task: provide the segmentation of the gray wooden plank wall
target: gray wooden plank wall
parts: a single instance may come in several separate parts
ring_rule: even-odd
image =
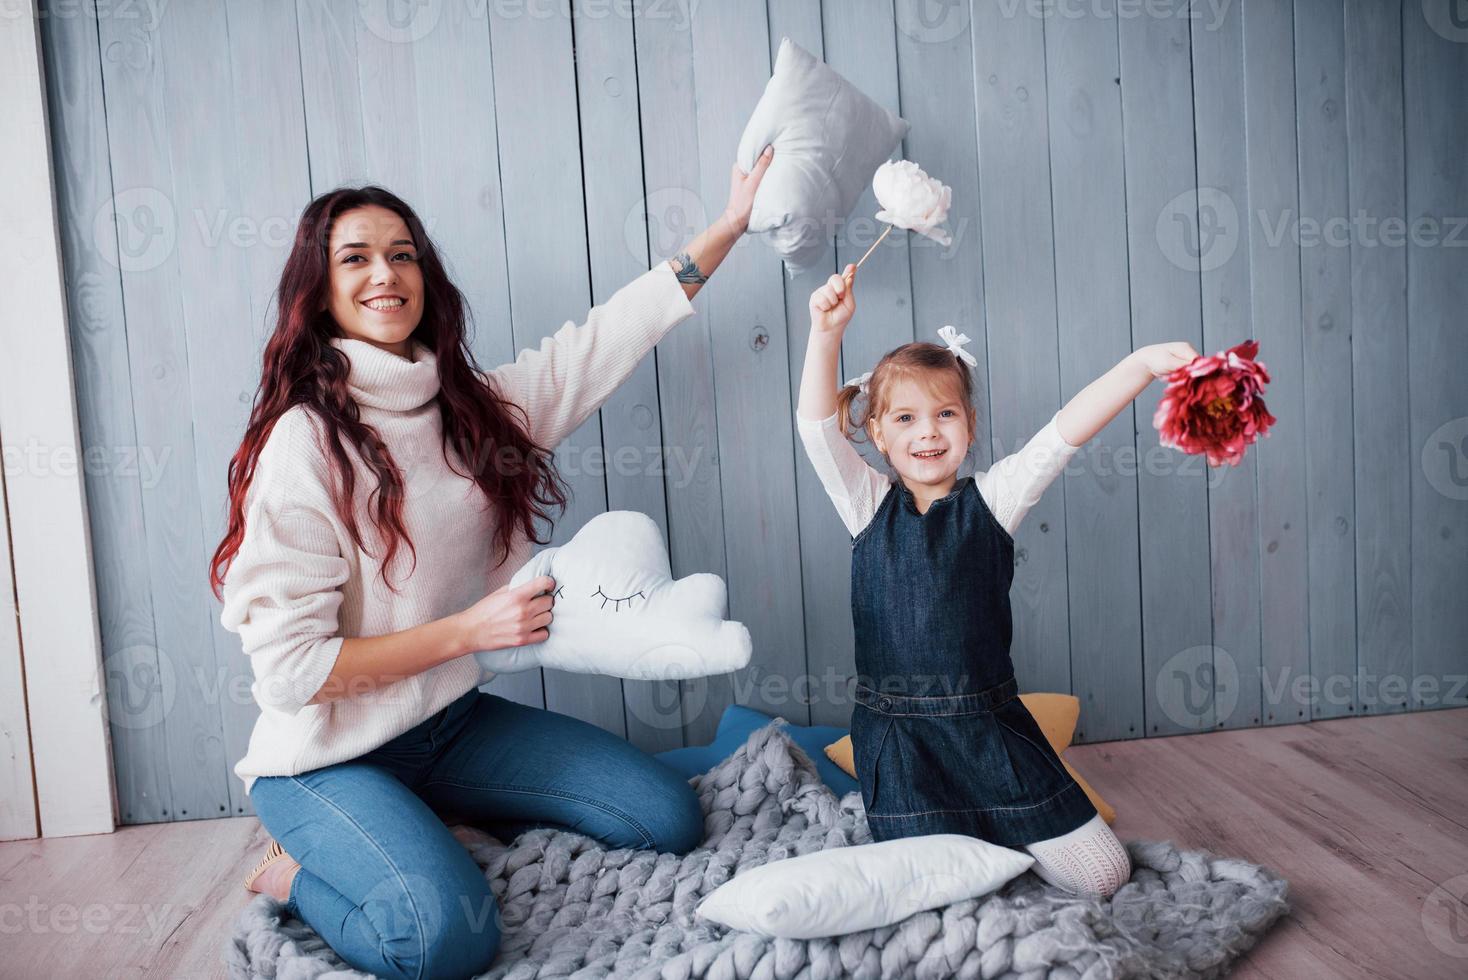
[[[1138,345],[1180,339],[1211,352],[1255,336],[1274,378],[1267,399],[1280,424],[1238,467],[1213,471],[1156,443],[1157,384],[1089,443],[1017,536],[1014,657],[1022,689],[1072,692],[1083,700],[1079,742],[1468,704],[1468,394],[1462,309],[1468,308],[1468,35],[1447,4],[1358,0],[1045,4],[908,0],[646,0],[565,5],[453,0],[404,8],[339,0],[180,0],[169,5],[49,5],[41,22],[116,769],[126,823],[250,813],[232,769],[255,717],[237,637],[223,630],[203,570],[222,529],[226,463],[243,431],[290,230],[309,197],[344,183],[381,182],[417,207],[472,305],[480,361],[504,362],[666,256],[723,208],[735,144],[787,35],[913,123],[901,152],[953,186],[952,246],[891,236],[866,264],[842,370],[856,375],[887,349],[951,323],[974,338],[980,419],[973,464],[981,469],[1019,446],[1068,398]],[[849,541],[800,449],[793,426],[810,291],[879,233],[869,192],[816,271],[790,278],[761,242],[744,240],[695,303],[697,312],[558,453],[576,494],[556,541],[606,507],[645,510],[668,535],[675,573],[719,572],[756,642],[755,663],[736,675],[689,682],[635,683],[541,671],[497,677],[488,690],[592,721],[650,751],[708,741],[725,706],[743,702],[801,723],[847,724],[850,714]]]

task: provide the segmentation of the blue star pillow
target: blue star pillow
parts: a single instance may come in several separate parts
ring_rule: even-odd
[[[705,773],[737,751],[753,732],[769,724],[774,718],[755,709],[735,704],[726,709],[719,723],[714,741],[710,745],[679,748],[658,753],[656,757],[687,778]],[[787,734],[815,763],[823,782],[839,797],[859,789],[858,782],[828,759],[824,747],[850,734],[847,729],[835,726],[801,726],[787,721]]]

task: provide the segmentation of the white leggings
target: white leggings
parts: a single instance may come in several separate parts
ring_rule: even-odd
[[[1032,869],[1045,882],[1076,894],[1097,894],[1108,898],[1131,877],[1131,863],[1125,848],[1099,814],[1084,824],[1063,835],[1023,846],[1036,859]]]

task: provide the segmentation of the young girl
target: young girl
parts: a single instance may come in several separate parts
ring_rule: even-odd
[[[840,339],[855,310],[853,265],[811,294],[812,323],[797,412],[797,430],[818,475],[852,536],[852,594],[857,682],[851,730],[855,763],[873,840],[956,832],[1030,851],[1041,879],[1069,891],[1109,896],[1131,877],[1128,854],[1049,745],[1018,695],[1010,651],[1014,529],[1075,452],[1151,383],[1197,356],[1186,342],[1139,348],[1071,400],[1024,447],[975,477],[956,477],[976,432],[970,366],[977,362],[948,327],[939,332],[946,344],[908,343],[884,355],[872,371],[836,390]],[[847,439],[863,428],[896,474],[894,480],[867,465]]]

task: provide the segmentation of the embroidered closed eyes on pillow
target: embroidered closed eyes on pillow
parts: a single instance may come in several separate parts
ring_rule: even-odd
[[[879,165],[889,159],[909,130],[909,123],[869,98],[847,80],[787,37],[782,39],[771,78],[742,135],[737,152],[737,164],[748,173],[767,144],[774,146],[775,153],[754,198],[749,231],[763,234],[792,274],[809,269],[822,257],[840,222],[844,221],[870,183]]]
[[[555,579],[555,600],[546,641],[474,654],[482,669],[481,685],[496,673],[508,673],[541,667],[643,680],[687,679],[729,672],[747,666],[753,650],[749,632],[741,623],[726,621],[727,595],[724,581],[714,574],[700,573],[673,580],[664,539],[655,522],[643,513],[614,510],[591,519],[566,544],[537,552],[511,579],[512,588],[543,574]]]

